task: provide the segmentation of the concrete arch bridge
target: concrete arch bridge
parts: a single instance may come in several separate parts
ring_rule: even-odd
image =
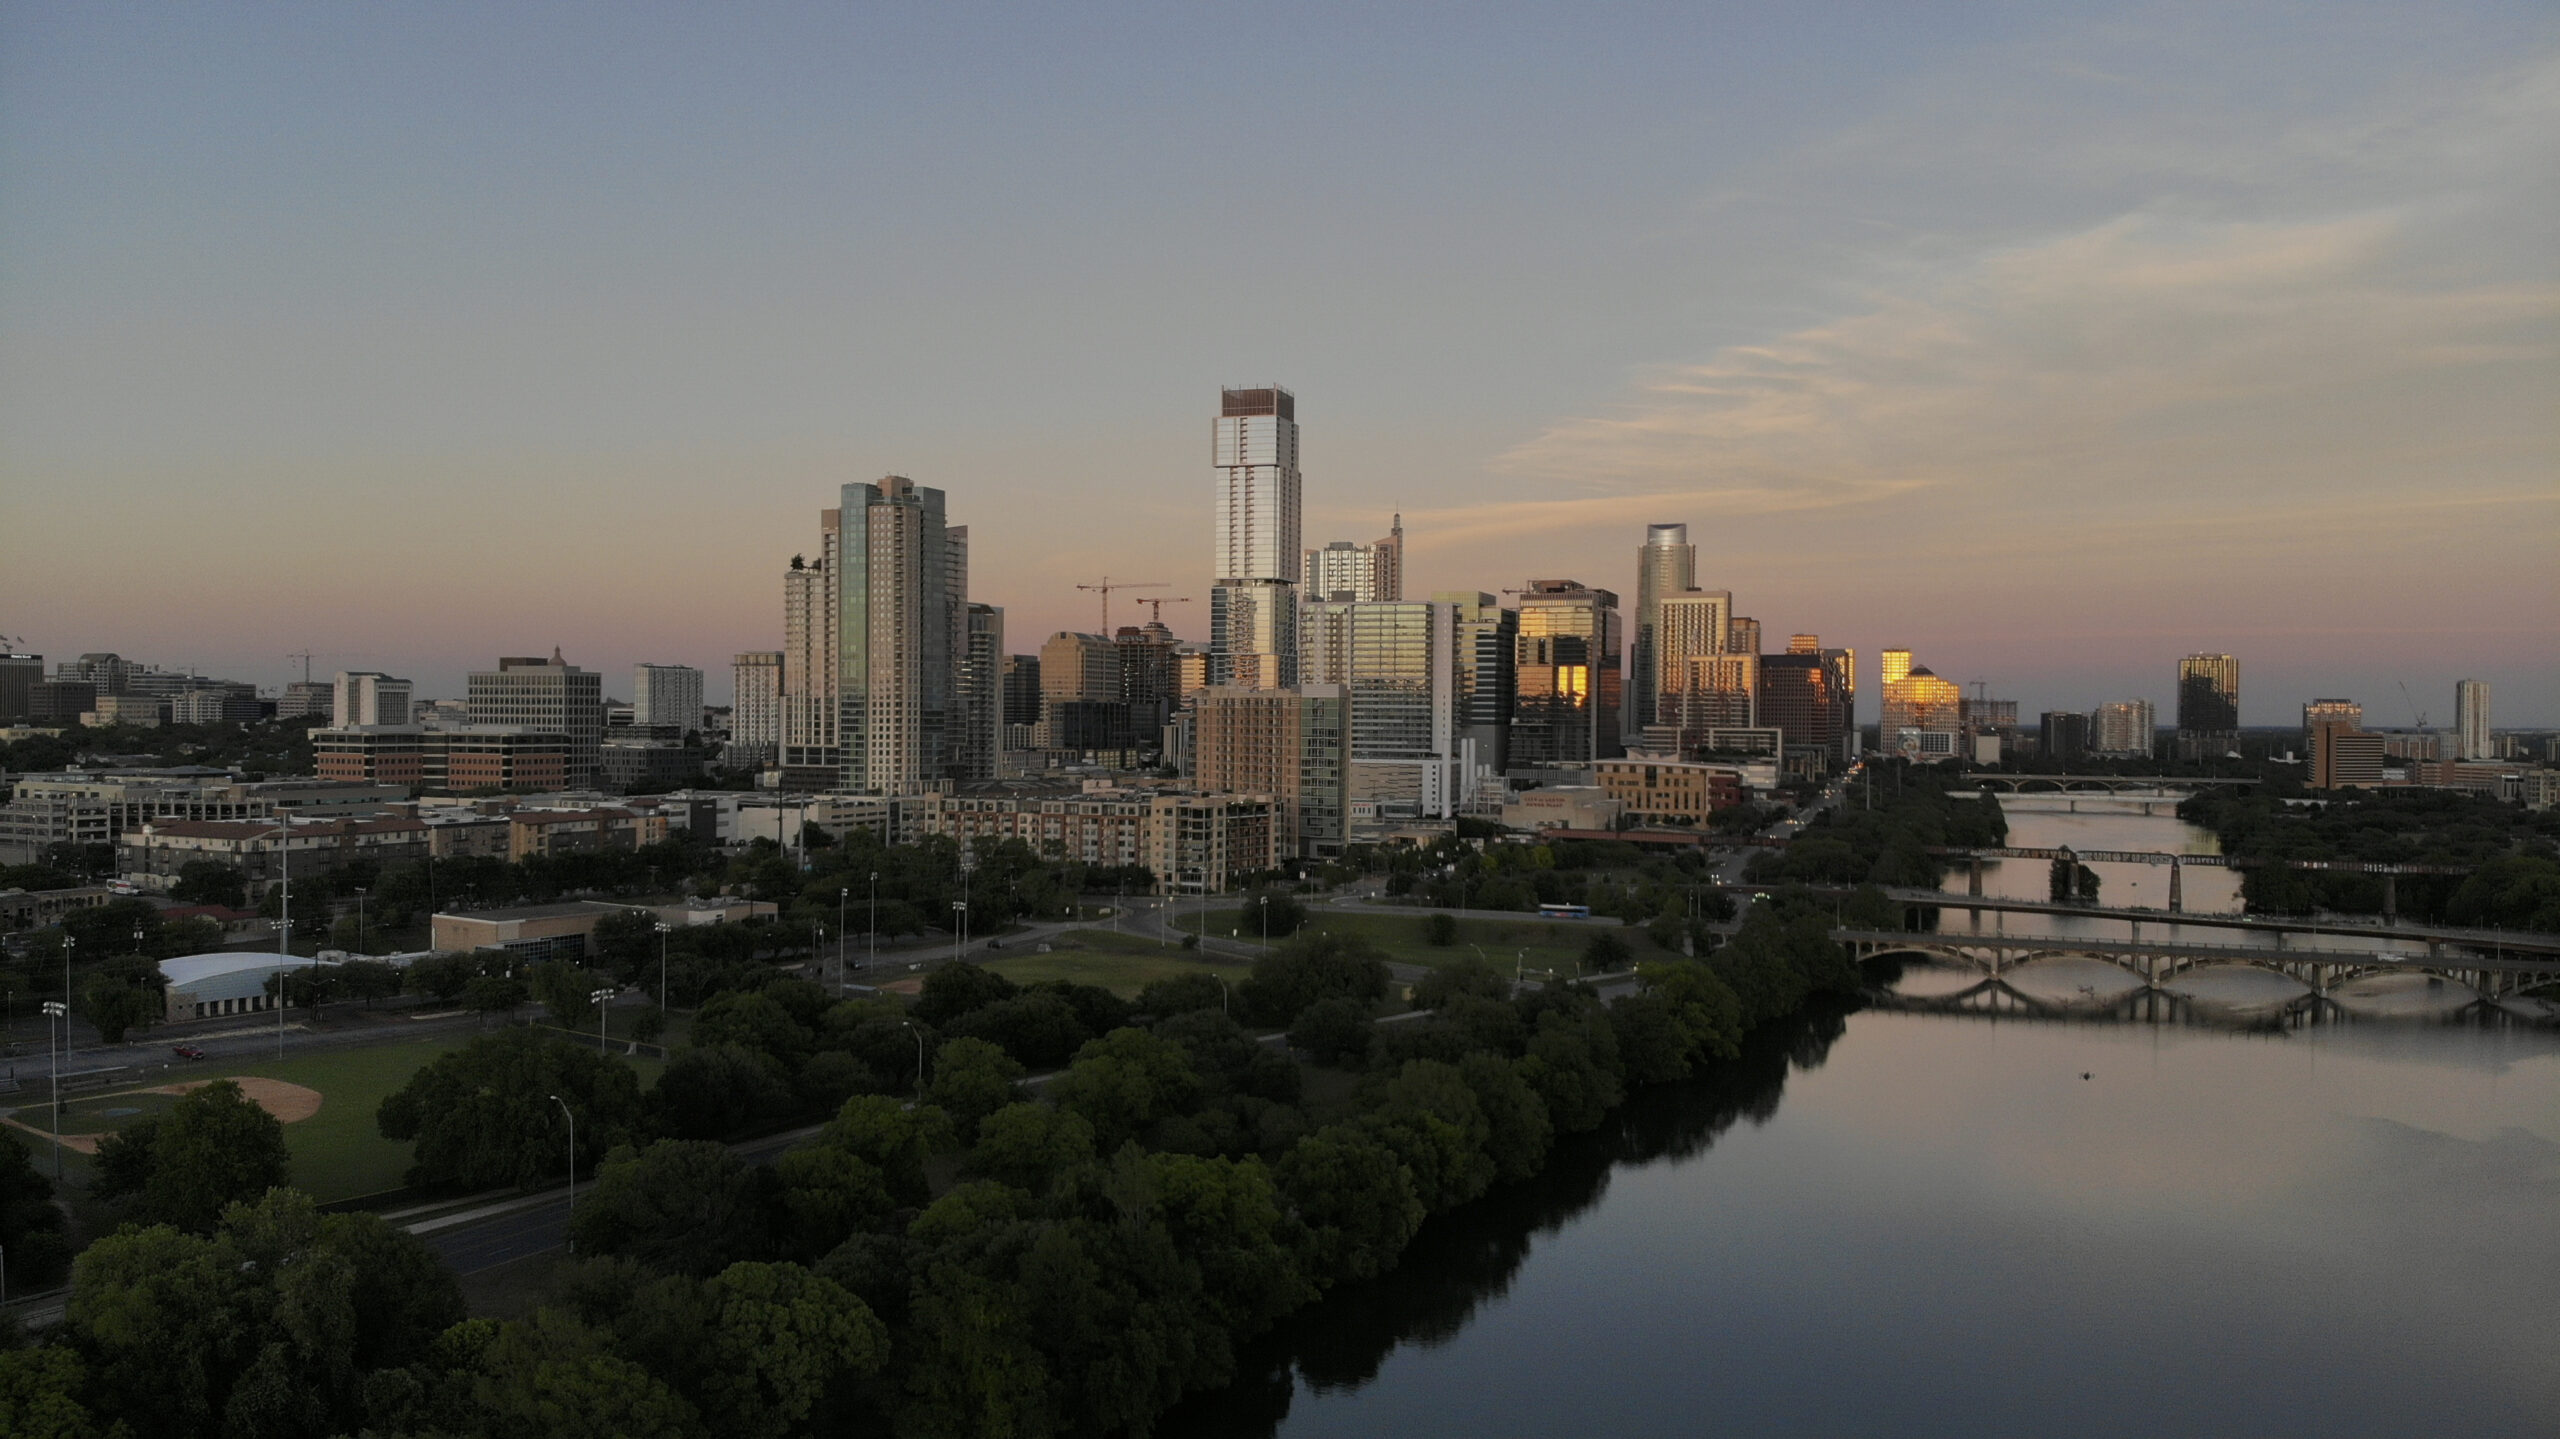
[[[2205,967],[2246,966],[2282,974],[2324,1000],[2340,984],[2376,974],[2423,974],[2462,983],[2488,1001],[2560,977],[2560,958],[2516,958],[2374,950],[2280,950],[2246,945],[2008,934],[1956,934],[1839,929],[1831,936],[1861,959],[1905,953],[1973,969],[1996,981],[2022,965],[2049,958],[2088,958],[2110,963],[2141,981],[2145,990],[2159,991],[2179,976]]]
[[[1959,783],[1988,792],[2028,794],[2174,794],[2184,796],[2206,788],[2250,789],[2260,782],[2253,778],[2202,778],[2198,777],[1967,773]]]

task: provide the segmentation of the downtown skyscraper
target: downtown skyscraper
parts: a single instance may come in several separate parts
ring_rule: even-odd
[[[1213,427],[1213,462],[1218,478],[1208,680],[1214,685],[1261,689],[1287,688],[1297,683],[1298,580],[1302,572],[1299,439],[1292,392],[1276,387],[1221,391],[1221,412]]]

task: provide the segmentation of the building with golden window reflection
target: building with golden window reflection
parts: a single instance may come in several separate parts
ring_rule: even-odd
[[[1512,769],[1581,768],[1621,752],[1620,721],[1623,693],[1620,665],[1621,633],[1616,593],[1570,580],[1533,580],[1521,593],[1515,655],[1515,698],[1509,759]]]

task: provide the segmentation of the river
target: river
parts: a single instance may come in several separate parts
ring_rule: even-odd
[[[2181,1007],[2162,1019],[1997,1017],[1868,1009],[1757,1035],[1747,1058],[1713,1078],[1641,1094],[1601,1134],[1569,1145],[1541,1178],[1433,1221],[1389,1280],[1330,1296],[1248,1357],[1249,1380],[1169,1415],[1165,1434],[1206,1436],[1859,1434],[2072,1435],[2553,1435],[2560,1424],[2560,1033],[2481,1014],[2339,1012],[2290,1027],[2237,1028]]]

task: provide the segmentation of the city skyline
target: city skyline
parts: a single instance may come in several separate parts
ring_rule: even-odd
[[[2313,696],[2350,693],[2392,725],[2404,682],[2441,726],[2457,679],[2489,680],[2504,726],[2560,724],[2551,582],[2555,286],[2549,188],[2516,182],[2549,155],[2560,44],[2547,15],[2479,6],[2440,26],[2390,6],[2335,9],[2308,43],[2287,11],[2133,11],[2098,21],[1864,10],[1843,30],[1754,26],[1741,11],[1553,22],[1515,10],[1461,34],[1353,15],[1273,37],[1248,127],[1200,63],[1219,37],[1115,16],[1070,33],[1025,20],[991,48],[965,16],[879,27],[775,14],[728,30],[677,15],[631,25],[614,60],[561,16],[146,16],[25,8],[0,63],[0,630],[53,659],[95,649],[280,686],[301,649],[450,698],[490,654],[562,652],[611,681],[641,661],[699,666],[723,699],[733,653],[775,648],[771,578],[817,497],[890,473],[967,498],[982,593],[1019,637],[1096,624],[1082,581],[1136,574],[1202,600],[1167,616],[1186,640],[1209,635],[1198,420],[1211,387],[1283,382],[1307,405],[1303,532],[1313,542],[1407,530],[1405,593],[1492,591],[1558,575],[1633,596],[1629,551],[1647,523],[1688,524],[1703,575],[1767,624],[1866,652],[1904,645],[2037,711],[2145,697],[2169,713],[2179,656],[2229,652],[2247,669],[2241,723],[2274,726]],[[1219,170],[1250,130],[1297,196],[1251,234],[1223,217],[1268,178]],[[825,87],[764,86],[768,70],[842,65]],[[672,102],[651,77],[687,61],[701,78]],[[113,564],[62,537],[118,527]],[[1664,138],[1638,153],[1602,141],[1633,122]],[[1621,97],[1606,126],[1573,117],[1595,93]]]

